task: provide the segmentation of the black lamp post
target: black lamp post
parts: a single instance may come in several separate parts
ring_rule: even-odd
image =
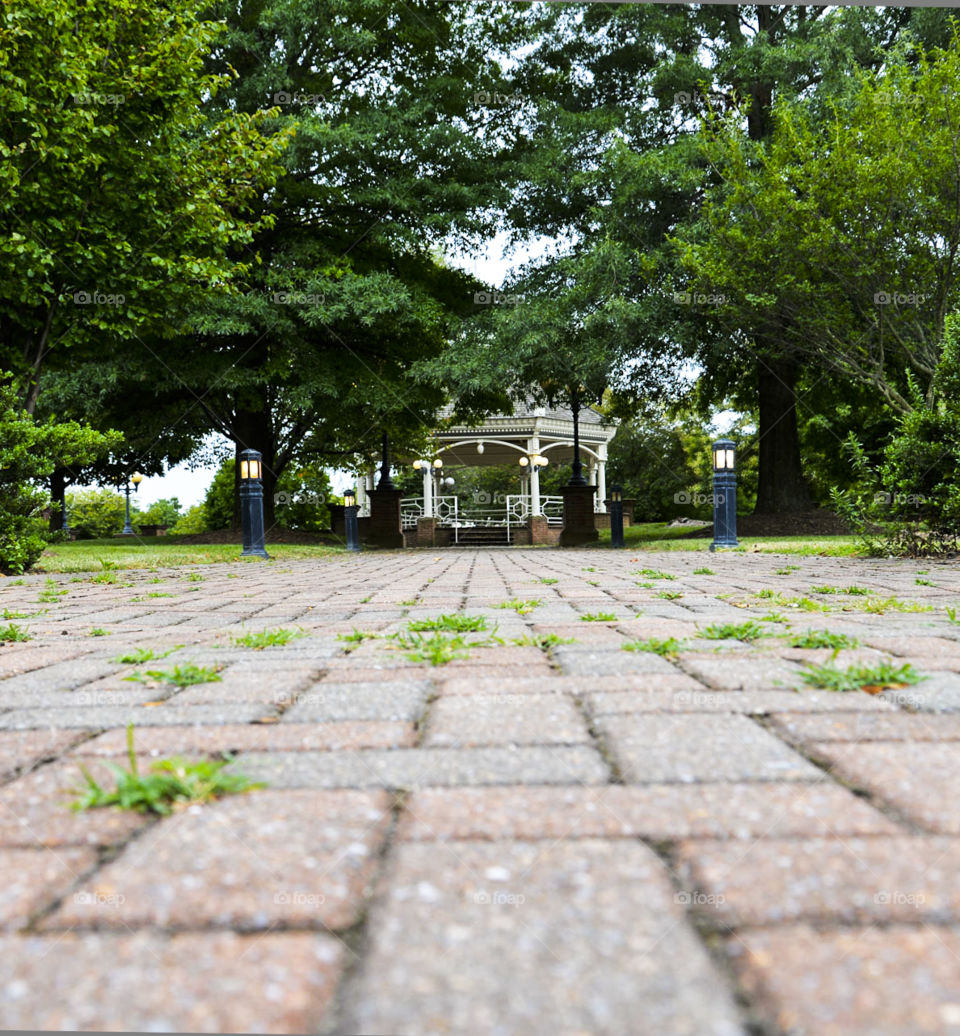
[[[382,463],[380,471],[380,476],[377,487],[378,490],[396,490],[396,487],[391,478],[390,473],[390,466],[388,450],[388,436],[385,431],[382,436]]]
[[[356,503],[356,493],[354,489],[347,489],[344,493],[344,521],[347,551],[360,551],[358,523],[358,507]]]
[[[624,548],[623,501],[623,487],[618,484],[610,485],[610,515],[611,547]]]
[[[125,523],[121,535],[126,536],[131,536],[135,535],[134,531],[131,524],[130,507],[130,492],[138,492],[138,486],[144,477],[138,472],[134,472],[130,477],[121,491],[125,496]],[[66,522],[66,509],[64,504],[64,525]]]
[[[573,457],[571,469],[571,477],[566,485],[573,486],[584,486],[588,484],[583,474],[583,468],[581,460],[579,432],[579,415],[581,407],[579,395],[574,393],[571,400],[571,409],[573,424]]]
[[[713,551],[720,547],[738,547],[736,531],[736,449],[734,441],[722,439],[713,443],[713,493],[714,515],[714,538],[709,549]]]
[[[243,547],[241,556],[269,557],[264,544],[265,531],[264,523],[262,475],[262,453],[248,448],[240,453],[240,495]]]

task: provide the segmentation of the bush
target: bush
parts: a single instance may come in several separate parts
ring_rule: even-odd
[[[235,505],[235,459],[231,457],[223,462],[207,491],[203,506],[204,512],[205,528],[209,530],[231,529],[234,525]]]
[[[330,526],[329,512],[326,503],[330,499],[331,485],[325,470],[315,465],[305,465],[293,470],[289,466],[278,481],[275,496],[275,514],[277,525],[281,528],[314,532],[327,531]]]
[[[94,489],[72,490],[66,494],[68,523],[78,539],[104,538],[119,535],[124,527],[125,513],[125,497],[114,489],[106,488]],[[140,516],[135,515],[133,501],[131,501],[131,521]]]
[[[0,572],[19,574],[29,568],[41,555],[46,545],[43,509],[49,502],[48,493],[39,485],[59,466],[80,466],[96,461],[122,444],[122,437],[116,432],[100,433],[74,422],[56,423],[52,421],[40,423],[22,409],[15,391],[8,383],[0,387]],[[9,379],[11,375],[0,373],[0,379]]]
[[[160,499],[152,504],[144,511],[137,514],[136,520],[133,524],[139,529],[142,525],[154,525],[172,527],[179,521],[181,514],[181,506],[177,498]]]
[[[947,319],[943,348],[927,399],[913,388],[914,410],[899,419],[895,433],[885,449],[880,467],[871,467],[859,442],[852,434],[846,445],[858,478],[853,489],[844,493],[834,490],[834,507],[852,524],[864,547],[871,553],[926,554],[957,550],[960,535],[960,358],[960,317],[954,316]]]
[[[172,534],[185,535],[201,533],[207,530],[205,506],[200,503],[188,509],[168,531]]]

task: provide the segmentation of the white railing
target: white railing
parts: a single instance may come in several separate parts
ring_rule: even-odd
[[[512,528],[526,526],[531,513],[531,497],[527,494],[506,495],[504,508],[471,509],[460,512],[458,498],[454,496],[433,497],[433,510],[439,526],[454,528],[454,541],[459,542],[458,530],[462,528],[484,527],[489,528],[506,527],[508,543],[512,541]],[[401,522],[403,530],[416,528],[419,519],[426,516],[424,497],[408,497],[401,500]],[[563,525],[563,497],[546,495],[540,497],[540,513],[547,519],[548,525]]]

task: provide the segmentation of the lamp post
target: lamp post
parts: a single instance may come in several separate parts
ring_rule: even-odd
[[[240,453],[240,495],[243,547],[241,556],[270,557],[265,549],[264,540],[265,535],[264,522],[262,475],[262,453],[251,449],[246,449]]]
[[[348,551],[359,551],[358,508],[356,502],[356,493],[354,489],[346,489],[344,493],[344,523],[346,539],[346,546]]]
[[[130,492],[138,492],[138,487],[143,478],[142,474],[138,472],[134,472],[130,477],[121,491],[125,496],[125,523],[121,535],[127,536],[131,536],[135,535],[134,531],[131,524],[130,509]],[[66,520],[65,507],[64,509],[64,521]]]
[[[573,425],[573,456],[570,479],[567,483],[568,486],[585,486],[589,484],[583,474],[583,468],[581,460],[579,429],[579,416],[581,408],[579,394],[574,394],[571,400],[571,409]]]
[[[709,549],[713,551],[720,547],[738,547],[736,532],[736,449],[734,441],[722,439],[713,443],[713,494],[714,516],[714,538]]]
[[[610,515],[611,547],[624,548],[623,503],[623,487],[618,484],[610,485]]]
[[[380,472],[380,478],[377,487],[380,490],[395,490],[396,487],[391,478],[390,471],[388,435],[385,431],[382,436],[382,462]]]

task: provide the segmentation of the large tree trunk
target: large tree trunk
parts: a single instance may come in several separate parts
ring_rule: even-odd
[[[804,479],[796,411],[796,393],[797,367],[790,359],[779,358],[758,359],[759,424],[758,429],[759,471],[757,499],[755,513],[795,513],[809,510],[813,505],[809,487]]]
[[[279,473],[276,469],[276,446],[270,411],[264,405],[263,409],[252,411],[237,411],[233,425],[239,440],[235,443],[236,459],[234,529],[240,530],[239,488],[240,454],[248,448],[260,451],[262,455],[262,469],[264,522],[267,533],[275,526],[275,506],[274,497]]]

